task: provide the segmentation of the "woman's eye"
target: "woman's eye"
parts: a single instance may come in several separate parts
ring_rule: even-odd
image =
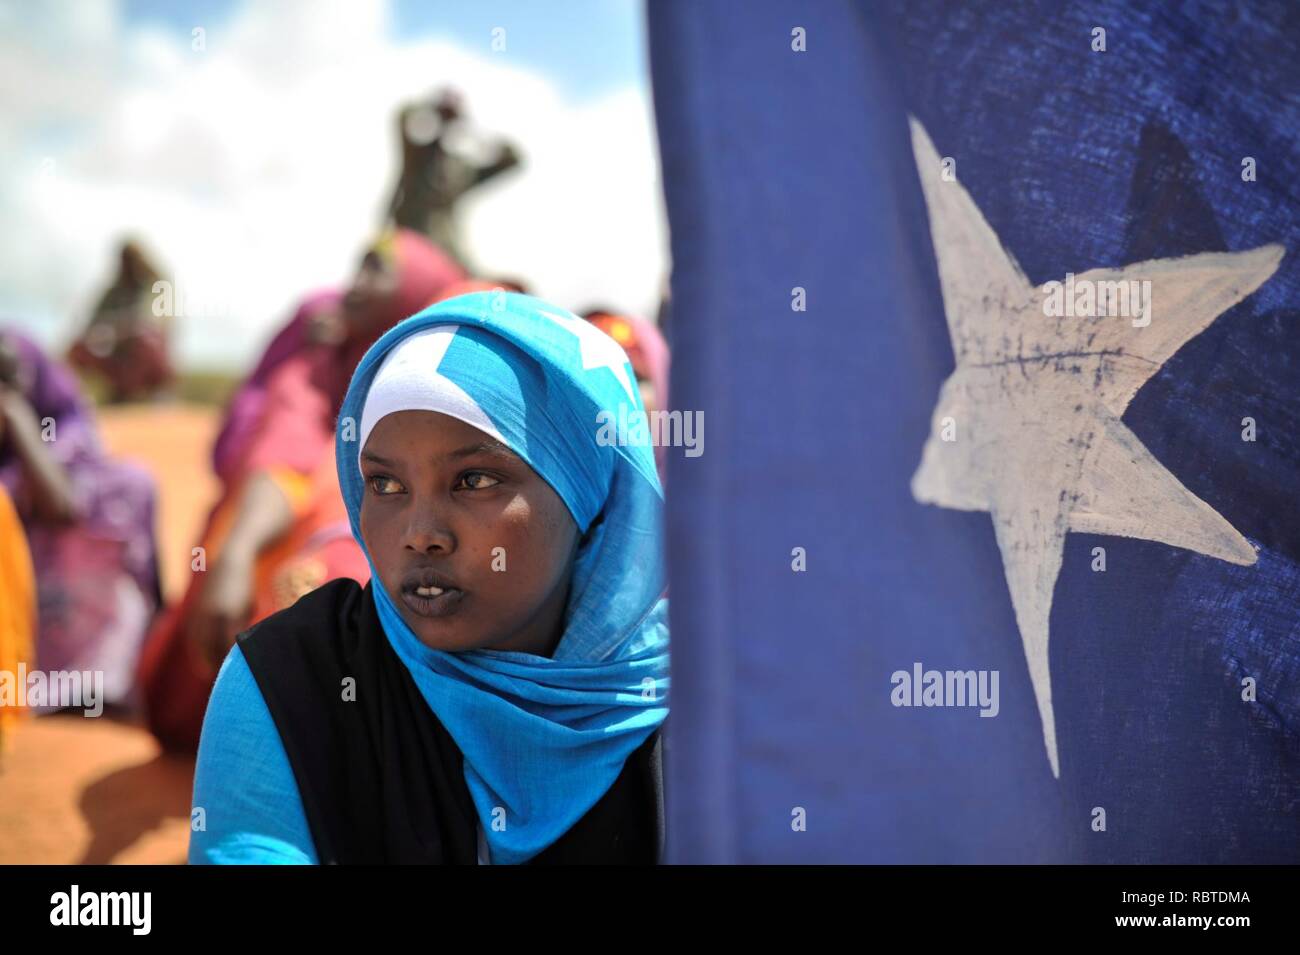
[[[379,495],[385,495],[386,493],[382,486],[389,483],[393,484],[397,484],[396,480],[384,475],[373,475],[368,479],[374,492]]]
[[[467,472],[462,478],[462,482],[466,484],[470,490],[485,489],[500,483],[498,479],[483,472]]]

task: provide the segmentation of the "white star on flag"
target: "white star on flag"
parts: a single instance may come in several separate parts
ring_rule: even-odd
[[[611,338],[594,325],[576,316],[546,311],[541,312],[574,334],[579,338],[583,368],[588,371],[604,367],[612,370],[634,405],[636,401],[632,383],[627,371],[628,358],[623,349]]]
[[[932,429],[910,488],[916,501],[953,509],[990,512],[1039,710],[1046,750],[1053,774],[1060,775],[1047,646],[1053,591],[1062,565],[1065,535],[1070,530],[1162,542],[1244,566],[1256,563],[1256,550],[1228,521],[1179,482],[1120,419],[1135,394],[1178,349],[1265,282],[1277,268],[1285,250],[1274,244],[1242,252],[1201,254],[1132,264],[1119,269],[1096,269],[1078,276],[1074,283],[1150,282],[1150,304],[1143,324],[1110,314],[1077,317],[1044,308],[1048,293],[1031,285],[961,184],[941,179],[942,162],[922,125],[911,120],[914,152],[924,193],[956,368],[942,387],[932,418]],[[943,440],[944,429],[951,429],[955,440]]]

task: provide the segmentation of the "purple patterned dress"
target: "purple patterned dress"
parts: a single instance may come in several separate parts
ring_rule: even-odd
[[[60,527],[34,519],[25,467],[8,437],[0,437],[0,481],[9,491],[25,527],[38,583],[38,629],[35,666],[43,671],[103,671],[104,701],[132,708],[136,702],[134,673],[142,641],[161,600],[154,529],[156,494],[153,476],[141,465],[109,459],[98,437],[93,411],[70,371],[47,357],[38,345],[11,327],[0,327],[0,333],[18,356],[17,385],[40,419],[54,419],[54,438],[45,445],[69,475],[78,504],[79,520]]]

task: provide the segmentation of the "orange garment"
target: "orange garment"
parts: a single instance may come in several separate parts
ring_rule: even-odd
[[[274,468],[269,473],[294,510],[294,524],[284,537],[261,556],[255,570],[253,622],[291,605],[304,594],[335,578],[350,577],[364,585],[370,578],[369,564],[352,535],[345,504],[339,487],[334,459],[328,455],[313,475],[307,477],[286,469]]]
[[[37,609],[35,576],[23,526],[5,487],[0,484],[0,671],[11,684],[16,699],[19,664],[29,669],[34,666],[34,637],[37,626]],[[0,698],[0,755],[9,747],[14,731],[22,719],[29,715],[25,707],[6,705],[9,701]]]

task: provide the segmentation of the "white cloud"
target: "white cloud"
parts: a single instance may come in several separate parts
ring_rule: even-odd
[[[0,136],[0,320],[17,320],[47,344],[65,345],[112,271],[115,242],[125,233],[138,234],[187,293],[234,305],[228,317],[184,316],[178,320],[180,361],[192,365],[245,366],[303,293],[348,278],[360,247],[377,226],[396,174],[395,108],[448,82],[464,91],[472,121],[486,133],[508,135],[525,155],[525,166],[483,187],[462,209],[468,249],[485,273],[523,277],[538,294],[573,308],[598,299],[652,314],[667,266],[652,116],[645,85],[579,103],[567,100],[547,77],[512,63],[507,52],[470,51],[442,41],[392,42],[383,7],[352,3],[280,2],[248,5],[227,24],[204,25],[205,50],[195,51],[183,36],[127,26],[112,8],[40,6],[0,13],[0,106],[6,118]]]

